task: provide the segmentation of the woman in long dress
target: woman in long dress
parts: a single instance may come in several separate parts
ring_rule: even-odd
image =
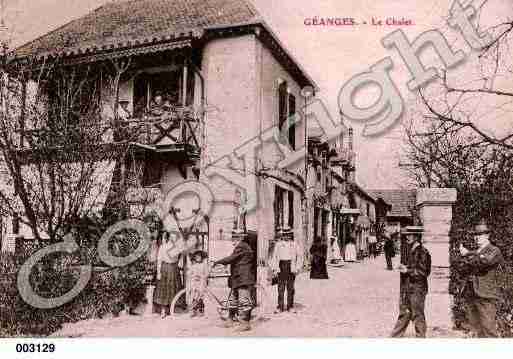
[[[179,240],[176,236],[176,234],[165,232],[164,235],[163,242],[158,251],[157,270],[157,282],[153,299],[154,305],[160,307],[160,311],[162,318],[170,314],[170,304],[175,296],[183,287],[182,279],[180,271],[182,255],[179,249]]]
[[[346,244],[345,251],[345,261],[349,262],[353,262],[356,261],[357,257],[356,252],[356,247],[354,241],[355,240],[352,240]]]
[[[332,237],[331,242],[331,250],[330,263],[333,264],[338,264],[340,263],[342,258],[339,245],[338,246],[338,241],[336,237]]]
[[[326,241],[323,241],[319,238],[317,238],[312,245],[310,249],[310,253],[312,257],[310,276],[311,279],[329,279],[327,271],[327,266],[326,262],[327,258],[327,246]]]

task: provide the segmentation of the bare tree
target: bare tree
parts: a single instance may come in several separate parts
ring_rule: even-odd
[[[4,58],[0,81],[0,163],[3,173],[0,188],[0,210],[4,216],[16,217],[30,227],[36,239],[47,237],[54,242],[60,240],[67,230],[69,225],[78,218],[97,212],[106,200],[106,195],[110,191],[113,168],[125,159],[129,149],[130,138],[118,139],[114,138],[120,127],[116,117],[107,120],[102,114],[102,91],[120,79],[107,70],[108,64],[91,64],[68,67],[56,61],[10,61]]]
[[[495,145],[513,151],[513,128],[508,122],[501,131],[490,131],[489,123],[501,123],[501,118],[510,117],[513,110],[513,61],[511,43],[513,35],[513,22],[509,13],[509,20],[500,22],[485,29],[493,40],[476,54],[470,54],[464,72],[442,72],[442,76],[427,89],[419,91],[419,101],[427,118],[436,120],[443,127],[443,131],[449,131],[453,134],[462,133],[473,136],[473,139],[481,145]],[[484,2],[484,8],[494,6],[490,3]]]

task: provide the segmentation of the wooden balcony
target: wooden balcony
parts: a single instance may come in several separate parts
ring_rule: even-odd
[[[200,153],[200,145],[199,140],[201,125],[200,117],[190,107],[178,107],[158,115],[144,115],[140,118],[119,119],[99,127],[79,126],[72,128],[68,127],[65,131],[52,131],[43,128],[23,131],[23,146],[16,148],[22,163],[45,162],[51,160],[72,162],[87,159],[103,160],[116,158],[116,154],[123,150],[130,151],[135,154],[143,154],[149,159],[153,158],[173,162],[193,162],[199,159]]]
[[[153,115],[146,115],[139,119],[131,119],[121,122],[121,133],[126,135],[121,137],[129,140],[135,152],[143,152],[162,159],[170,160],[195,161],[199,159],[200,153],[200,145],[199,141],[201,128],[201,122],[199,117],[190,107],[179,107],[157,116]]]
[[[330,154],[331,155],[330,162],[331,166],[338,167],[344,167],[349,170],[355,170],[355,160],[356,156],[355,152],[347,148],[338,147],[331,149]]]

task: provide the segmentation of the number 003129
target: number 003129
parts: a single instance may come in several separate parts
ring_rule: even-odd
[[[23,343],[25,344],[18,343],[20,344],[16,344],[16,351],[19,353],[25,353],[42,352],[40,353],[47,352],[54,352],[56,348],[54,344],[52,343]]]

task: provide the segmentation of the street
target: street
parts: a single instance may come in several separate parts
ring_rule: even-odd
[[[270,314],[267,318],[254,322],[252,331],[238,334],[232,329],[223,328],[218,317],[162,319],[158,316],[121,316],[117,318],[90,320],[67,325],[53,336],[62,337],[209,337],[244,336],[269,337],[345,337],[378,338],[388,337],[398,315],[399,272],[385,270],[385,258],[381,256],[375,259],[366,259],[362,262],[348,263],[339,268],[329,267],[329,280],[310,280],[307,272],[299,275],[296,281],[296,299],[297,313]],[[430,281],[430,290],[426,302],[426,315],[428,326],[428,337],[460,337],[464,335],[450,330],[449,303],[442,277],[434,268]],[[269,289],[273,301],[276,300],[276,285]],[[414,330],[411,324],[406,336],[414,338]]]

